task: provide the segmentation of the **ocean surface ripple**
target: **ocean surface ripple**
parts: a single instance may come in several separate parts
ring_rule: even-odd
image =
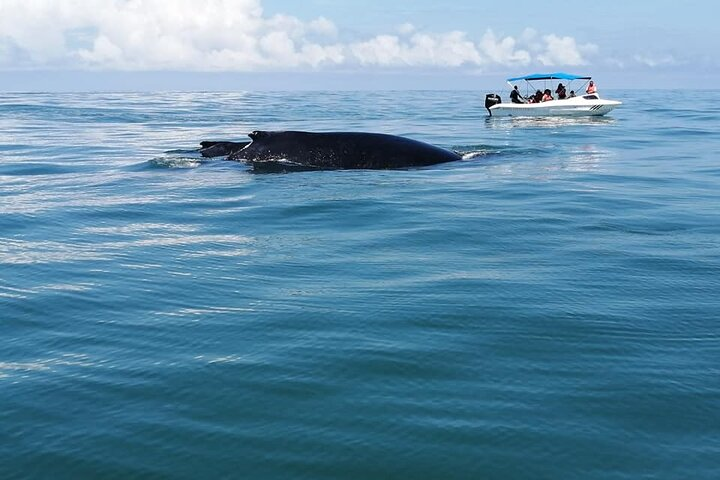
[[[0,349],[0,478],[285,478],[717,479],[720,463],[720,91],[701,92],[705,102],[688,103],[674,92],[627,91],[602,92],[625,103],[608,117],[583,119],[488,119],[483,106],[484,92],[13,93],[0,95],[0,316],[4,340]],[[195,150],[200,140],[240,140],[255,129],[382,132],[406,136],[463,152],[463,161],[420,169],[253,174],[241,163],[202,158]]]

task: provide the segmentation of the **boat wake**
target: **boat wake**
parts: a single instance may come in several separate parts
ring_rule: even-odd
[[[505,117],[487,117],[485,120],[487,127],[495,129],[522,128],[554,128],[568,126],[598,126],[614,124],[617,120],[613,117],[601,116],[571,117],[565,117],[559,116],[555,117],[507,116]]]

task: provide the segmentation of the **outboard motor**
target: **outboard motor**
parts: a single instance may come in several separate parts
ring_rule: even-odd
[[[485,106],[491,116],[492,116],[492,113],[490,109],[491,106],[502,103],[501,101],[501,97],[495,93],[491,93],[486,95]]]

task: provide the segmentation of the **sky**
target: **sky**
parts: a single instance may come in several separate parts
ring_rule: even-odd
[[[504,78],[535,72],[563,71],[593,76],[600,85],[610,88],[712,88],[720,70],[719,43],[713,32],[720,6],[709,0],[668,1],[610,0],[599,2],[535,1],[417,0],[0,0],[0,91],[217,90],[476,89],[504,85]]]

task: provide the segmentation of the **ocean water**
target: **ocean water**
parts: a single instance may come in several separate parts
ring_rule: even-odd
[[[604,91],[625,104],[606,117],[582,119],[487,119],[483,92],[369,92],[1,94],[0,105],[0,478],[529,479],[718,479],[720,475],[720,91],[692,92],[704,102],[687,102],[688,92]],[[240,163],[201,158],[194,150],[200,140],[241,140],[254,129],[383,132],[407,136],[465,153],[464,161],[420,169],[256,174]]]

